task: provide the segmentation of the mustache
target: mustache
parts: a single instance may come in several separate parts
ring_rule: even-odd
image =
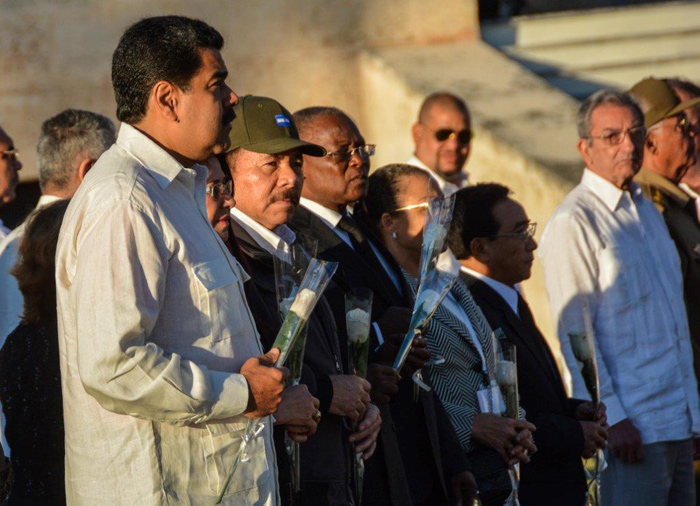
[[[276,194],[271,197],[270,203],[274,203],[281,200],[291,200],[294,205],[298,205],[300,198],[300,194],[297,190],[289,189],[288,190],[284,190]]]
[[[222,118],[222,123],[224,124],[228,124],[232,122],[236,117],[236,115],[233,109],[231,109],[224,111]]]

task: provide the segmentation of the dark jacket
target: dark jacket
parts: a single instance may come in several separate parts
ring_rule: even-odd
[[[413,402],[413,384],[410,378],[404,378],[399,384],[399,391],[390,404],[379,406],[383,420],[377,452],[367,463],[363,504],[386,504],[403,505],[429,500],[439,503],[447,501],[448,485],[451,477],[469,468],[467,460],[460,447],[454,431],[442,406],[432,392],[420,394],[420,403]],[[374,291],[372,320],[377,321],[390,306],[412,307],[411,292],[405,286],[399,293],[386,271],[373,268],[377,264],[366,260],[349,246],[318,217],[303,207],[299,207],[291,223],[294,229],[318,239],[318,257],[339,262],[339,268],[334,278],[335,286],[327,292],[335,317],[341,339],[346,338],[344,304],[344,294],[354,287],[369,287]],[[373,243],[396,272],[397,279],[402,280],[398,265],[376,238]],[[371,240],[372,234],[363,227],[363,234]],[[372,348],[379,346],[374,335]]]
[[[344,426],[343,418],[328,413],[333,395],[330,375],[347,374],[347,368],[342,361],[334,318],[325,298],[321,298],[309,321],[302,381],[321,402],[320,408],[323,416],[316,433],[301,445],[301,466],[302,498],[306,497],[303,489],[313,487],[315,491],[324,486],[330,486],[330,496],[326,494],[324,504],[347,504],[351,496],[351,449],[347,439],[350,434]],[[255,284],[257,295],[252,297],[251,311],[260,314],[260,302],[255,302],[256,297],[262,301],[262,314],[266,321],[273,323],[267,331],[261,332],[261,339],[267,350],[271,347],[281,324],[277,310],[273,257],[258,245],[236,221],[232,219],[232,227],[251,270],[251,281]],[[304,504],[314,504],[313,500],[306,499]]]
[[[688,316],[691,342],[694,353],[694,366],[696,378],[700,378],[700,225],[698,221],[693,200],[677,186],[660,175],[643,168],[634,180],[643,190],[644,195],[651,200],[662,214],[671,236],[675,243],[679,254],[684,284],[684,297]]]
[[[537,327],[527,306],[521,298],[518,316],[498,293],[485,283],[462,272],[461,277],[466,282],[475,301],[479,306],[493,329],[501,328],[508,340],[516,345],[517,351],[519,391],[521,404],[526,413],[526,419],[538,427],[533,436],[538,450],[529,464],[521,466],[521,483],[520,498],[522,504],[549,504],[549,497],[556,497],[557,503],[570,505],[583,504],[585,493],[585,477],[582,463],[583,433],[580,422],[573,418],[574,409],[583,401],[568,398],[553,356],[544,338]],[[553,486],[557,487],[558,494],[552,494]]]

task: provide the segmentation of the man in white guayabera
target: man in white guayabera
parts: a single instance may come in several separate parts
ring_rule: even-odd
[[[244,271],[228,252],[206,217],[205,190],[208,168],[197,163],[226,148],[237,95],[226,85],[227,69],[220,54],[222,35],[202,21],[176,16],[143,19],[126,30],[113,54],[112,77],[121,128],[117,140],[88,173],[67,210],[58,243],[56,267],[59,337],[66,440],[66,493],[68,504],[213,504],[223,488],[239,449],[249,418],[262,418],[262,430],[247,446],[247,460],[238,467],[224,497],[224,504],[279,504],[270,417],[280,401],[285,371],[272,367],[280,352],[274,349],[264,356],[243,289]]]
[[[693,466],[693,436],[700,434],[700,414],[678,254],[661,215],[632,180],[640,169],[646,133],[642,111],[628,96],[612,91],[600,91],[589,97],[581,106],[577,120],[580,139],[577,147],[586,165],[581,182],[565,199],[553,214],[543,234],[539,251],[545,270],[546,285],[564,356],[572,374],[575,397],[586,396],[584,382],[576,366],[568,336],[571,332],[592,331],[598,357],[601,400],[606,404],[609,426],[608,469],[602,473],[602,504],[607,505],[695,505]]]

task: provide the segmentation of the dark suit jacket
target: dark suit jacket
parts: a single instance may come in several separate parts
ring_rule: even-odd
[[[538,427],[533,437],[538,450],[529,464],[521,466],[521,504],[548,504],[537,502],[551,495],[551,484],[557,484],[560,491],[557,495],[558,504],[582,504],[585,492],[585,478],[582,464],[583,436],[581,424],[573,418],[574,408],[583,401],[568,398],[554,359],[542,335],[534,324],[528,326],[526,315],[517,316],[502,297],[484,282],[462,272],[461,277],[465,280],[475,301],[479,306],[493,329],[500,328],[508,339],[516,345],[517,351],[519,391],[521,404],[526,413],[526,419]]]
[[[684,297],[688,315],[690,335],[694,353],[694,366],[696,378],[700,378],[700,225],[698,221],[693,200],[678,187],[658,174],[642,169],[635,179],[642,189],[646,197],[653,201],[658,210],[662,213],[670,234],[676,245],[680,258],[684,284]]]
[[[309,321],[302,381],[321,402],[321,410],[324,414],[316,432],[307,442],[301,445],[301,468],[302,496],[305,488],[314,487],[315,492],[322,485],[327,487],[324,498],[329,504],[347,504],[351,497],[351,449],[347,439],[350,434],[340,417],[328,413],[333,393],[329,375],[347,374],[347,369],[340,359],[341,353],[333,315],[325,298],[321,298]],[[271,324],[269,331],[261,331],[261,339],[267,350],[272,345],[281,324],[278,316],[273,263],[272,256],[257,243],[236,221],[232,219],[232,227],[251,271],[251,280],[257,288],[257,296],[263,303],[256,302],[254,297],[250,297],[252,311]],[[315,501],[305,500],[306,505]]]
[[[446,501],[448,480],[456,474],[468,469],[468,463],[445,412],[433,392],[421,394],[419,403],[413,402],[413,385],[409,377],[399,383],[399,391],[390,405],[379,406],[383,420],[377,454],[367,463],[363,504],[386,504],[403,505],[439,497],[438,502]],[[407,288],[399,292],[385,271],[379,272],[349,246],[317,216],[303,207],[298,207],[290,226],[300,233],[315,237],[318,241],[318,257],[339,262],[339,268],[334,278],[335,286],[327,291],[329,301],[334,312],[341,339],[346,338],[344,303],[344,294],[354,287],[370,287],[374,292],[372,318],[375,322],[391,306],[412,307],[411,293]],[[372,242],[396,271],[398,280],[402,280],[398,265],[377,239]],[[371,238],[371,233],[363,227],[364,235]]]

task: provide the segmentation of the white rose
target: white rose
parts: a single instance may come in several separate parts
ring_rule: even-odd
[[[516,386],[516,368],[514,362],[504,360],[500,360],[496,362],[495,375],[497,383],[501,386]]]
[[[316,298],[316,294],[312,290],[305,288],[296,296],[290,310],[297,314],[302,320],[307,320],[309,317]]]
[[[347,329],[349,341],[353,344],[363,343],[366,342],[369,336],[370,318],[370,314],[360,308],[356,308],[347,313],[346,317]]]

